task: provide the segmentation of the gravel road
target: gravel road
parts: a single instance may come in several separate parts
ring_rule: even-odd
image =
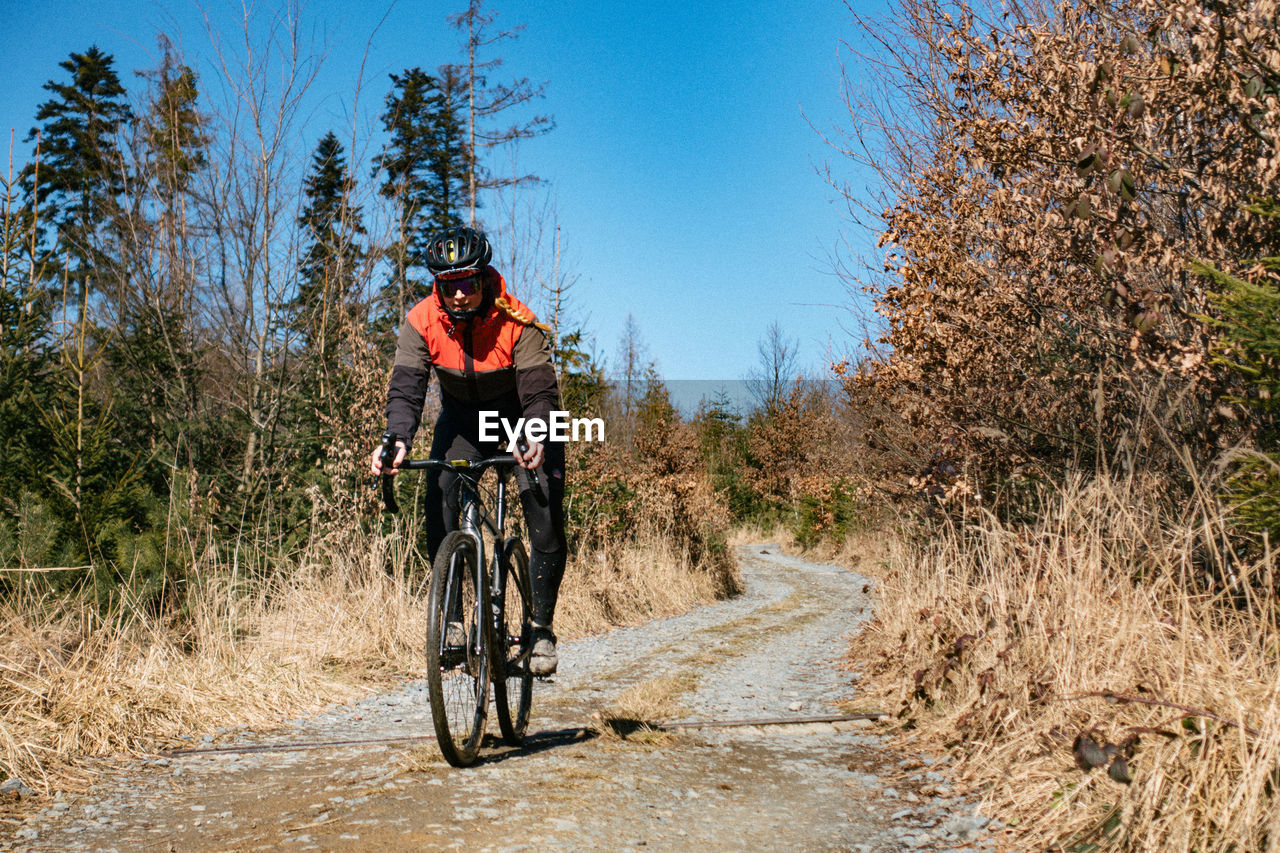
[[[535,685],[534,714],[525,746],[513,751],[493,739],[478,766],[458,771],[436,758],[424,681],[413,681],[354,705],[335,707],[265,735],[232,730],[191,745],[199,751],[112,767],[86,796],[46,804],[16,828],[0,848],[32,851],[395,850],[717,850],[974,851],[995,849],[991,832],[1000,828],[951,790],[943,762],[892,752],[868,721],[675,729],[620,738],[604,724],[621,695],[663,694],[671,709],[668,723],[838,715],[857,702],[856,677],[839,666],[848,642],[870,612],[866,578],[840,567],[804,562],[762,544],[740,548],[745,594],[683,615],[562,645],[560,674]],[[303,743],[329,745],[245,752],[254,748]]]

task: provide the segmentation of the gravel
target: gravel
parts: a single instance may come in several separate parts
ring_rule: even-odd
[[[674,678],[684,686],[677,721],[695,722],[833,715],[857,695],[857,678],[842,663],[850,639],[871,613],[867,579],[841,567],[812,563],[781,554],[772,546],[745,546],[738,551],[746,585],[743,595],[668,619],[560,645],[560,674],[536,685],[531,733],[520,750],[489,743],[479,766],[457,771],[436,758],[424,681],[415,680],[352,705],[331,707],[268,734],[229,729],[199,736],[196,754],[154,756],[107,770],[87,796],[35,805],[4,850],[255,850],[473,849],[482,850],[726,850],[747,849],[984,851],[994,848],[993,823],[964,798],[927,795],[948,783],[944,762],[893,753],[871,723],[855,722],[693,728],[623,740],[588,728],[622,691],[651,679]],[[218,752],[219,748],[361,740],[353,745],[254,752]]]

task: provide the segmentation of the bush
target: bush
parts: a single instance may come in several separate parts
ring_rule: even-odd
[[[1042,490],[1036,522],[1014,526],[986,514],[965,526],[944,523],[919,527],[911,537],[892,536],[875,619],[850,650],[866,674],[860,684],[902,727],[952,750],[957,778],[984,792],[984,811],[1017,828],[1008,844],[1019,849],[1237,852],[1274,848],[1278,808],[1274,759],[1280,744],[1275,652],[1280,642],[1268,581],[1276,568],[1262,560],[1235,560],[1227,576],[1217,555],[1223,518],[1213,500],[1214,482],[1206,478],[1192,503],[1169,494],[1164,480],[1100,478],[1088,471],[1074,474],[1068,487]],[[1086,752],[1085,737],[1101,749]]]
[[[818,477],[801,491],[792,528],[796,540],[802,547],[811,548],[824,541],[841,543],[851,534],[866,515],[866,507],[860,502],[857,490],[851,481],[843,477],[832,479]]]
[[[1237,388],[1227,401],[1239,404],[1251,429],[1254,448],[1237,453],[1232,474],[1228,479],[1226,493],[1239,525],[1252,534],[1265,534],[1273,543],[1280,538],[1280,257],[1262,257],[1243,260],[1241,276],[1226,273],[1209,264],[1197,263],[1192,266],[1221,289],[1211,298],[1217,313],[1211,322],[1220,335],[1214,349],[1214,362],[1229,369],[1237,378]],[[1246,208],[1271,225],[1273,238],[1280,235],[1280,206],[1275,201]]]
[[[845,153],[878,169],[892,195],[887,205],[871,206],[850,188],[850,202],[881,224],[885,274],[865,284],[883,321],[879,342],[888,355],[862,378],[926,440],[976,478],[975,489],[987,492],[1020,469],[1033,468],[1057,481],[1074,465],[1101,465],[1128,446],[1144,466],[1177,472],[1179,449],[1190,446],[1203,459],[1238,439],[1241,429],[1214,405],[1228,378],[1210,361],[1207,290],[1186,274],[1190,258],[1221,266],[1255,255],[1268,238],[1259,220],[1240,211],[1243,201],[1277,197],[1280,158],[1273,143],[1280,129],[1275,61],[1280,45],[1272,5],[1262,0],[1208,5],[1193,1],[1105,0],[1052,6],[1016,1],[1000,5],[900,0],[893,25],[868,24],[868,36],[893,48],[880,80],[848,82],[857,124]],[[865,136],[873,128],[886,128],[882,146]]]

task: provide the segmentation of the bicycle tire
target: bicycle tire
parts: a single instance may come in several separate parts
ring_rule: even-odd
[[[504,548],[498,570],[504,573],[504,597],[501,609],[500,635],[493,645],[495,654],[491,666],[498,723],[504,740],[509,745],[520,746],[527,729],[531,707],[533,676],[528,668],[532,639],[532,616],[529,580],[528,558],[523,544],[519,539],[509,538]]]
[[[466,767],[476,760],[484,732],[488,700],[489,670],[491,651],[489,618],[477,619],[476,590],[486,588],[477,566],[477,550],[473,539],[466,533],[455,531],[445,537],[437,552],[430,586],[426,646],[428,689],[434,727],[440,751],[450,765]],[[449,637],[450,621],[461,626],[461,636]],[[462,645],[447,641],[465,639]]]

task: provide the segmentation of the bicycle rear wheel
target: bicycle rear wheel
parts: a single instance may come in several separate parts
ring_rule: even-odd
[[[478,569],[476,546],[470,535],[454,530],[440,545],[432,571],[426,641],[428,688],[434,726],[440,751],[451,765],[461,767],[475,762],[483,735],[488,699],[490,648],[489,618],[478,619],[477,585],[483,588]]]
[[[508,539],[498,569],[503,575],[503,597],[501,635],[493,645],[495,656],[491,664],[498,721],[504,741],[513,746],[521,745],[529,721],[533,677],[528,667],[532,640],[532,618],[527,555],[520,539]]]

